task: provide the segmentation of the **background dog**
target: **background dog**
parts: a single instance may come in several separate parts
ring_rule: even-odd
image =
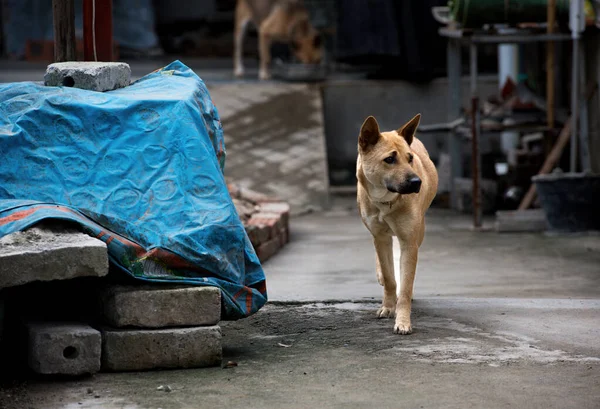
[[[279,41],[289,43],[295,56],[304,64],[314,64],[319,63],[322,57],[322,42],[321,37],[315,28],[311,25],[306,8],[301,0],[237,0],[235,12],[234,47],[234,76],[241,77],[244,73],[242,58],[243,42],[247,26],[251,22],[257,27],[259,39],[259,79],[270,79],[269,65],[271,61],[270,49],[272,41]]]
[[[379,282],[384,288],[383,304],[376,313],[379,318],[395,317],[394,333],[407,334],[412,333],[411,318],[411,302],[419,248],[423,241],[425,229],[425,214],[436,194],[438,179],[437,172],[423,144],[414,136],[420,121],[420,113],[403,126],[396,131],[381,133],[377,121],[371,116],[366,119],[361,128],[358,143],[357,174],[357,197],[360,214],[364,224],[372,234],[376,253],[376,269]],[[400,292],[398,298],[393,261],[392,235],[399,239],[401,252],[400,265]]]

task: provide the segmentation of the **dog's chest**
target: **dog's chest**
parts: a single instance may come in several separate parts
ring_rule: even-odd
[[[373,207],[369,209],[361,209],[361,216],[367,226],[371,232],[374,232],[393,235],[393,231],[390,225],[386,219],[390,216],[391,210],[387,205],[382,205],[383,208]]]

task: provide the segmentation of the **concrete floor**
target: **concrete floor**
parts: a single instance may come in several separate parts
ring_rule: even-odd
[[[510,408],[600,408],[600,236],[553,236],[541,234],[514,234],[478,233],[470,231],[468,217],[434,209],[429,213],[426,239],[420,253],[413,309],[413,335],[401,336],[392,334],[393,321],[374,318],[382,292],[374,273],[374,256],[371,240],[354,209],[353,200],[337,199],[331,211],[292,218],[292,241],[283,251],[265,264],[271,303],[249,319],[223,323],[225,362],[236,361],[237,367],[139,373],[103,374],[76,380],[33,380],[0,386],[0,409],[117,408],[137,409],[240,408]],[[45,66],[24,70],[18,65],[0,68],[0,81],[41,80]],[[195,68],[208,82],[229,81],[230,70],[204,74],[201,67]],[[134,76],[142,75],[163,64],[134,66]],[[169,384],[171,392],[156,389]]]
[[[350,204],[329,212],[308,215],[292,219],[292,242],[278,255],[265,264],[271,303],[249,319],[223,323],[225,362],[237,362],[237,367],[139,373],[105,374],[73,381],[31,381],[6,388],[0,393],[0,408],[158,408],[169,409],[225,407],[230,408],[399,408],[600,408],[600,237],[481,233],[470,232],[466,217],[435,209],[430,212],[426,239],[421,251],[413,310],[414,333],[406,337],[392,334],[393,321],[375,319],[381,290],[376,281],[370,238]],[[161,385],[170,385],[172,392],[156,390]]]

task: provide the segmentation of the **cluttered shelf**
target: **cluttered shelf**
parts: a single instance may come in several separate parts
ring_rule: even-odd
[[[546,33],[536,29],[514,28],[498,30],[494,29],[477,31],[470,29],[443,27],[438,30],[439,36],[466,41],[479,44],[498,44],[544,42],[551,41],[568,41],[572,36],[568,33]]]

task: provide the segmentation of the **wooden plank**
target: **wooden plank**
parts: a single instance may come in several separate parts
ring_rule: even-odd
[[[76,61],[75,21],[74,0],[53,0],[52,4],[53,10],[54,47],[54,62]]]
[[[546,158],[538,174],[545,174],[550,172],[558,161],[563,151],[569,140],[571,133],[572,117],[569,117],[561,131],[557,140],[557,141],[549,154]],[[536,196],[535,185],[532,183],[526,194],[520,204],[518,210],[526,210],[531,206]]]

